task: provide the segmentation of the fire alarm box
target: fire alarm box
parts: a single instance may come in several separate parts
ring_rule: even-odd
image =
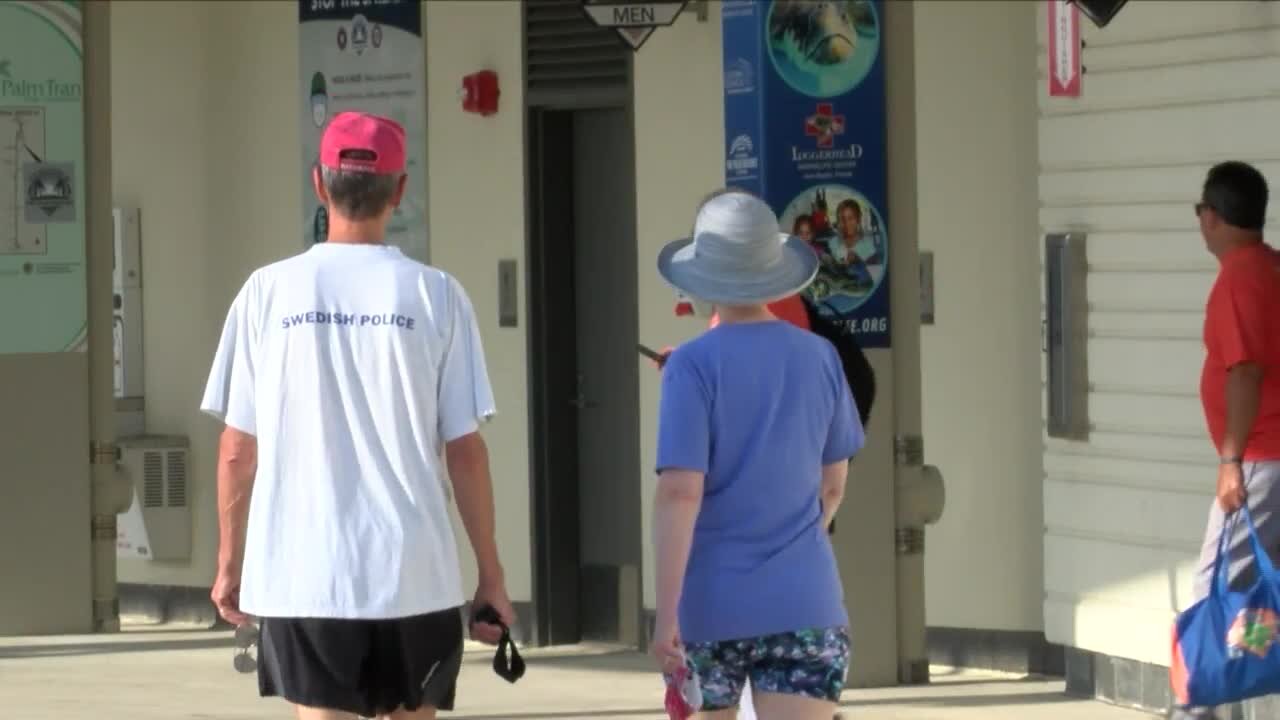
[[[494,115],[498,109],[498,100],[500,92],[497,73],[491,70],[484,70],[464,77],[462,91],[463,109],[468,112],[475,113],[485,116]]]

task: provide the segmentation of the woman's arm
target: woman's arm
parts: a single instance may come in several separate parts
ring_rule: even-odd
[[[657,625],[674,627],[695,526],[703,495],[704,475],[700,472],[686,470],[666,469],[660,473],[654,503],[652,532],[655,551]]]
[[[823,515],[823,527],[830,527],[844,496],[849,462],[846,460],[830,464],[823,465],[820,498]]]

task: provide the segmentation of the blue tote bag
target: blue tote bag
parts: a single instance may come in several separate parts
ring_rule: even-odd
[[[1259,538],[1252,517],[1247,508],[1243,508],[1234,520],[1225,524],[1219,543],[1209,595],[1180,614],[1174,625],[1170,680],[1175,701],[1182,706],[1213,707],[1280,692],[1280,577]],[[1241,515],[1247,524],[1257,572],[1255,582],[1246,590],[1235,592],[1229,588],[1227,548],[1234,526]]]

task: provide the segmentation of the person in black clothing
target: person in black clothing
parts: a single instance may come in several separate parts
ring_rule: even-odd
[[[848,384],[854,398],[863,428],[867,427],[876,395],[876,382],[874,372],[862,348],[854,335],[843,328],[836,322],[821,315],[815,305],[806,300],[804,304],[808,315],[811,331],[825,338],[833,344],[840,356]]]
[[[811,331],[825,338],[834,345],[841,359],[845,375],[856,405],[862,427],[867,428],[876,394],[876,383],[874,371],[865,353],[853,333],[849,332],[834,321],[823,317],[819,312],[815,305],[805,300],[805,308],[808,315]],[[829,533],[834,533],[835,523],[834,517],[828,529]]]

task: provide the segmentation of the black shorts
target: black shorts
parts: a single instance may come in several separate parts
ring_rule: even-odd
[[[452,711],[463,649],[463,624],[461,607],[429,614],[390,620],[361,620],[262,618],[259,645],[259,686],[262,697],[281,697],[295,705],[333,710],[374,717],[401,709],[413,711],[426,706]]]

